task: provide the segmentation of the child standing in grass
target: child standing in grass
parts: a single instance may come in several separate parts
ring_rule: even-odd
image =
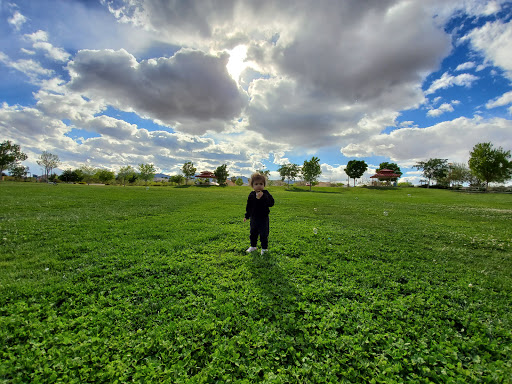
[[[261,252],[262,256],[268,250],[269,222],[269,208],[274,205],[274,200],[272,196],[268,191],[264,189],[266,185],[266,179],[264,175],[258,172],[251,175],[250,184],[253,190],[248,197],[244,222],[248,219],[250,219],[250,246],[247,250],[248,253],[257,250],[257,241],[259,236],[262,248]]]

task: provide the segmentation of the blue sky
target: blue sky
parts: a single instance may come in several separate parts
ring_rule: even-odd
[[[436,157],[466,163],[475,143],[488,141],[507,150],[512,148],[512,2],[469,0],[415,2],[402,0],[360,2],[356,0],[339,1],[204,1],[168,2],[160,0],[123,1],[119,0],[39,0],[0,0],[0,140],[14,140],[29,157],[24,163],[34,175],[42,172],[36,162],[43,150],[59,155],[62,170],[86,165],[118,171],[121,166],[153,163],[160,173],[177,174],[186,161],[192,161],[200,172],[227,163],[230,174],[249,176],[255,169],[268,168],[275,179],[280,165],[290,162],[300,164],[314,156],[320,157],[323,181],[347,181],[343,169],[351,159],[365,160],[369,168],[362,181],[368,180],[381,161],[397,162],[404,173],[403,179],[417,184],[422,176],[412,167],[416,162]]]

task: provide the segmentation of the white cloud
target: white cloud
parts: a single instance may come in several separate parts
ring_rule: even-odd
[[[512,80],[512,21],[505,23],[498,21],[494,22],[489,22],[480,28],[472,30],[464,39],[469,39],[473,48],[483,53],[487,60],[506,71],[508,78]]]
[[[425,94],[431,94],[435,92],[440,89],[448,88],[456,85],[459,86],[471,87],[473,82],[479,79],[479,78],[471,74],[467,74],[467,73],[456,76],[449,75],[446,71],[441,77],[433,82],[427,91],[425,91]]]
[[[455,71],[462,71],[474,68],[476,65],[474,62],[470,61],[471,62],[466,62],[461,64],[456,67]]]
[[[42,50],[46,51],[46,55],[47,57],[59,62],[65,62],[69,59],[70,55],[66,51],[61,48],[55,47],[51,44],[47,42],[37,42],[33,44],[33,48]]]
[[[44,42],[48,41],[48,34],[47,32],[42,30],[37,30],[39,31],[30,34],[26,34],[24,37],[29,40],[30,40],[35,43],[35,42],[39,42],[43,41]]]
[[[498,98],[494,100],[490,101],[486,104],[486,108],[489,109],[497,107],[504,106],[510,104],[512,104],[512,91],[509,91],[504,94]]]
[[[27,20],[27,18],[18,11],[15,11],[12,16],[8,19],[8,23],[10,24],[18,31],[20,30],[22,26]]]
[[[485,8],[482,13],[486,16],[489,16],[496,13],[500,11],[501,7],[497,1],[491,0],[493,1],[488,1],[486,5],[485,3]]]
[[[59,62],[66,62],[71,55],[61,48],[55,47],[50,43],[48,41],[49,37],[47,32],[40,30],[36,32],[31,34],[26,34],[25,38],[32,41],[34,45],[32,45],[35,50],[42,50],[46,52],[46,57]]]
[[[452,112],[455,110],[454,109],[451,104],[447,103],[443,103],[440,107],[436,109],[432,109],[427,112],[427,115],[431,117],[437,117],[445,113],[446,112]]]
[[[10,59],[7,55],[0,51],[0,62],[7,66],[23,73],[30,78],[31,82],[36,83],[40,82],[41,77],[47,77],[52,75],[55,71],[44,68],[41,64],[34,60],[30,59],[22,59],[15,61]]]
[[[393,161],[398,161],[412,165],[416,162],[430,158],[448,158],[452,161],[459,162],[467,162],[469,150],[478,142],[489,142],[498,143],[505,148],[512,148],[512,137],[510,133],[512,129],[512,121],[500,118],[485,120],[478,116],[471,119],[462,117],[450,121],[446,121],[427,128],[404,128],[393,131],[389,134],[376,135],[365,141],[348,145],[342,149],[342,153],[347,156],[365,157],[375,155],[388,157]]]
[[[437,117],[445,113],[446,112],[453,112],[454,110],[453,105],[457,105],[461,102],[457,100],[453,100],[449,103],[444,103],[441,105],[436,109],[431,109],[427,112],[427,116],[432,117]]]

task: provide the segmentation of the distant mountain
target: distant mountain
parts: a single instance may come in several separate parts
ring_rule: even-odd
[[[247,177],[244,176],[233,176],[236,177],[236,179],[241,178],[244,183],[244,184],[248,184],[249,180]],[[230,176],[227,178],[231,180],[231,177],[234,177],[232,176]]]
[[[171,176],[162,173],[158,173],[153,176],[156,178],[168,178]]]

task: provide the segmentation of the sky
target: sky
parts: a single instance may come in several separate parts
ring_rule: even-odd
[[[212,171],[226,163],[230,176],[248,176],[257,169],[270,169],[272,179],[279,179],[278,168],[287,163],[300,164],[314,156],[319,157],[322,171],[319,181],[348,182],[344,169],[349,160],[364,160],[369,167],[362,180],[369,180],[382,161],[398,163],[403,173],[401,180],[418,184],[423,177],[413,164],[433,158],[444,158],[450,162],[467,163],[472,146],[485,141],[507,150],[512,150],[512,1],[455,0],[339,0],[257,0],[0,0],[0,141],[11,140],[29,157],[24,163],[32,174],[44,173],[36,161],[44,150],[60,157],[60,171],[85,165],[116,171],[124,166],[153,163],[158,172],[170,175],[179,174],[184,163],[191,160],[198,171]]]

